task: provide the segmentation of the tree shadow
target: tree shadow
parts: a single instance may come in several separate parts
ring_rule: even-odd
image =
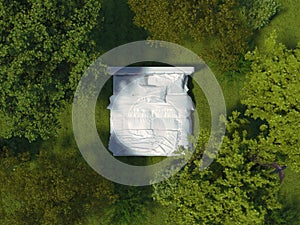
[[[239,130],[240,131],[246,130],[249,138],[254,138],[261,134],[262,132],[260,129],[261,125],[267,125],[267,123],[266,121],[259,118],[255,119],[251,118],[250,116],[246,116],[245,113],[247,106],[244,105],[240,103],[234,107],[230,109],[227,111],[228,115],[228,117],[230,117],[234,111],[240,112],[241,113],[239,117],[242,119],[245,119],[249,122],[247,123],[242,125],[242,124],[240,125]],[[266,135],[268,132],[268,130],[267,130],[263,132],[265,133]]]
[[[108,148],[109,139],[110,135],[110,112],[107,108],[110,103],[109,97],[110,98],[113,94],[113,77],[111,76],[104,85],[98,96],[96,107],[96,117],[95,119],[98,133],[101,140],[105,147]]]
[[[148,33],[144,30],[134,25],[133,22],[134,13],[130,9],[128,4],[126,0],[101,0],[102,7],[98,18],[98,22],[97,26],[93,30],[91,35],[93,40],[95,40],[97,50],[103,53],[104,52],[109,50],[120,45],[139,40],[144,40],[148,37]]]
[[[4,148],[2,147],[7,147],[10,152],[14,155],[16,156],[19,154],[25,153],[29,152],[31,158],[35,158],[38,153],[40,152],[43,141],[44,140],[39,140],[39,139],[33,142],[29,142],[26,138],[14,137],[7,139],[0,139],[0,149]]]

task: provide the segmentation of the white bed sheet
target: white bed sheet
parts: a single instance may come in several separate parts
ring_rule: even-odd
[[[188,135],[192,134],[193,127],[192,114],[195,108],[193,103],[190,97],[187,93],[187,75],[174,73],[172,74],[149,74],[127,75],[114,75],[113,90],[113,95],[110,99],[110,104],[108,107],[111,113],[110,122],[110,133],[109,150],[116,156],[168,156],[177,155],[173,152],[177,151],[179,146],[183,146],[188,149],[191,145],[188,141]]]

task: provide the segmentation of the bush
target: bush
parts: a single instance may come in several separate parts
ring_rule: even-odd
[[[258,30],[269,23],[270,19],[277,13],[279,12],[279,10],[280,4],[275,0],[241,0],[241,7],[243,16],[246,18],[247,22],[252,29]]]

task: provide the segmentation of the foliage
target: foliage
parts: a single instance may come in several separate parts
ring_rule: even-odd
[[[275,210],[268,215],[267,216],[264,225],[274,225],[272,224],[281,225],[287,225],[285,224],[294,225],[298,225],[299,223],[299,218],[298,216],[299,212],[293,208],[292,207],[290,208],[284,207],[283,209],[279,210]]]
[[[69,151],[59,155],[46,151],[41,151],[35,160],[31,159],[28,154],[21,154],[17,156],[11,155],[9,151],[5,148],[1,151],[0,172],[1,181],[0,190],[0,224],[80,224],[81,218],[92,209],[100,209],[113,203],[117,197],[113,192],[113,187],[111,183],[101,177],[89,168],[83,160],[79,157],[78,153]]]
[[[144,1],[132,0],[127,1],[135,14],[134,20],[135,24],[145,29],[150,32],[150,39],[164,40],[176,42],[180,40],[182,34],[186,33],[185,30],[188,23],[188,11],[191,10],[191,4],[187,1],[180,1],[176,0],[171,3],[169,0],[156,1],[152,0]]]
[[[227,126],[227,133],[222,146],[215,160],[208,169],[199,172],[199,163],[203,149],[207,140],[207,136],[201,136],[192,160],[182,171],[171,178],[159,184],[155,185],[154,199],[170,209],[170,215],[167,219],[172,224],[262,224],[265,216],[268,212],[280,208],[280,204],[277,200],[277,193],[279,188],[277,184],[277,178],[271,177],[267,171],[269,167],[260,166],[251,160],[251,152],[255,150],[259,144],[259,139],[249,139],[246,130],[242,129],[247,120],[240,118],[239,113],[234,113]]]
[[[149,207],[152,202],[151,197],[151,190],[152,190],[150,186],[146,187],[134,187],[119,185],[115,185],[115,192],[118,196],[118,200],[114,204],[107,208],[106,213],[105,211],[105,216],[102,216],[102,224],[107,224],[109,223],[119,225],[126,225],[130,224],[134,225],[145,224],[145,218]]]
[[[273,17],[271,23],[270,23],[258,32],[255,38],[256,43],[258,46],[262,46],[266,38],[268,38],[270,34],[275,28],[278,38],[278,42],[285,44],[289,48],[296,48],[297,44],[300,39],[300,31],[299,26],[300,16],[299,12],[300,4],[300,0],[278,0],[280,3],[280,12]]]
[[[266,221],[266,224],[282,224],[282,225],[286,224],[295,225],[299,224],[300,218],[300,173],[295,173],[292,169],[288,168],[284,171],[285,173],[285,181],[282,185],[280,189],[280,197],[279,195],[280,201],[281,201],[283,206],[281,210],[276,210],[269,214],[269,216]]]
[[[299,131],[300,111],[300,47],[293,50],[287,49],[284,45],[276,42],[276,34],[274,31],[271,36],[266,40],[264,46],[247,54],[246,58],[252,62],[251,71],[247,76],[249,80],[242,90],[243,102],[247,107],[246,114],[254,118],[259,118],[267,123],[260,128],[267,134],[264,140],[265,145],[268,146],[268,151],[277,152],[278,157],[287,162],[294,170],[299,170],[299,166],[300,154],[299,156],[300,140]],[[261,153],[256,157],[261,158],[265,158]]]
[[[242,7],[242,13],[245,17],[246,18],[249,25],[251,27],[258,30],[265,26],[275,14],[279,12],[279,9],[280,5],[277,0],[243,0],[241,1]]]
[[[233,70],[237,68],[235,64],[246,51],[248,42],[251,35],[251,30],[244,23],[240,16],[239,9],[239,0],[226,0],[219,1],[215,0],[211,1],[205,0],[196,1],[192,0],[165,0],[161,1],[147,0],[142,1],[134,0],[129,0],[128,2],[131,8],[135,13],[134,22],[139,26],[147,30],[150,34],[149,38],[174,42],[181,44],[187,37],[191,38],[195,41],[199,41],[204,43],[204,51],[199,54],[207,61],[212,61],[218,64],[219,71]]]
[[[99,0],[73,1],[66,0],[62,1],[55,0],[37,1],[28,0],[24,1],[14,1],[0,0],[0,11],[1,15],[0,28],[1,37],[0,42],[0,83],[1,89],[0,93],[1,127],[6,130],[1,133],[5,138],[16,137],[26,137],[30,142],[38,138],[46,139],[55,134],[59,125],[57,117],[65,105],[65,101],[72,99],[73,92],[86,67],[92,58],[91,43],[89,39],[89,33],[97,22],[97,16],[100,9]]]

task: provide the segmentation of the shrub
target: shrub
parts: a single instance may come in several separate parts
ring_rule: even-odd
[[[243,16],[246,18],[247,22],[252,29],[258,30],[262,28],[264,26],[269,23],[270,20],[277,12],[278,14],[280,5],[276,0],[241,0],[241,8]]]

